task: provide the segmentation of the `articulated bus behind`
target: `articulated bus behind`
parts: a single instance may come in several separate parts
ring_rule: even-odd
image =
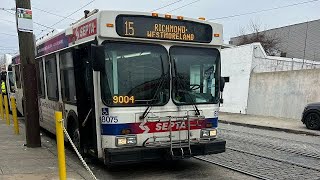
[[[178,159],[201,155],[220,153],[225,151],[225,141],[218,138],[218,115],[220,99],[220,52],[222,44],[222,28],[220,24],[177,16],[146,13],[115,11],[99,11],[95,10],[61,32],[45,37],[37,42],[36,62],[40,72],[38,76],[39,94],[40,125],[51,132],[55,133],[54,111],[59,110],[63,112],[66,127],[74,142],[81,152],[90,154],[102,160],[107,164],[117,164],[166,159]]]

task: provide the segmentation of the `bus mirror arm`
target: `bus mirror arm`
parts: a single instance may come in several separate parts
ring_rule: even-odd
[[[103,45],[99,45],[91,44],[91,57],[92,67],[94,71],[104,71],[105,65],[105,58],[104,47]]]
[[[225,79],[222,77],[220,77],[220,88],[219,89],[221,93],[220,92],[221,96],[220,95],[219,100],[220,104],[223,104],[223,92],[225,84]]]
[[[223,92],[225,84],[225,80],[224,77],[220,77],[220,81],[219,88],[220,92]]]

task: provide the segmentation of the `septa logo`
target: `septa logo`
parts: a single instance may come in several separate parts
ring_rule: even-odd
[[[76,38],[76,40],[79,40],[96,34],[97,32],[97,20],[95,19],[93,20],[92,20],[75,28],[74,30],[73,28],[73,34]]]

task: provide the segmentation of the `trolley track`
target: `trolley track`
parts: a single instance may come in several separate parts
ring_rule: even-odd
[[[310,143],[315,139],[306,137],[309,142],[300,141],[305,137],[302,136],[296,139],[293,137],[286,138],[280,135],[282,134],[268,135],[266,131],[259,134],[259,131],[255,133],[240,130],[236,129],[235,130],[231,129],[219,128],[220,131],[219,136],[227,141],[226,153],[195,157],[196,159],[220,166],[232,170],[257,178],[266,180],[273,179],[319,179],[320,175],[320,144],[316,143]]]
[[[225,133],[221,133],[220,137],[227,140],[232,143],[233,142],[241,142],[242,144],[251,145],[255,145],[255,146],[267,148],[279,151],[287,152],[290,153],[304,156],[319,159],[320,161],[320,145],[294,140],[290,140],[291,144],[289,145],[283,145],[283,143],[279,142],[280,141],[287,141],[287,139],[279,138],[278,137],[266,136],[258,134],[250,133],[246,133],[246,135],[252,135],[253,137],[242,137],[237,134],[234,135]],[[296,147],[298,146],[292,142],[303,144],[303,147]],[[261,138],[260,141],[254,138],[254,137],[258,136]],[[234,130],[227,130],[223,129],[226,131],[232,132]],[[273,140],[279,140],[276,142]],[[306,151],[307,148],[309,152]]]
[[[233,148],[227,148],[225,153],[217,155],[210,155],[198,157],[195,157],[196,159],[208,162],[229,169],[254,177],[261,179],[267,180],[274,179],[299,179],[298,177],[306,179],[317,179],[320,175],[320,169],[318,168],[312,167],[286,160],[270,157],[255,153],[245,151]]]
[[[259,136],[259,137],[271,139],[276,140],[287,140],[287,139],[279,137],[272,136],[263,134],[264,135],[260,134],[247,132],[245,132],[246,135]],[[229,129],[219,127],[219,130],[226,131],[239,134],[242,133],[244,133],[244,131]],[[320,144],[316,144],[308,142],[292,139],[290,141],[294,142],[307,144],[312,145],[319,146],[320,148]]]

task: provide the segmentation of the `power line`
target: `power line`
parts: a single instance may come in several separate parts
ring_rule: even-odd
[[[0,47],[1,48],[14,49],[19,49],[14,47],[1,46]]]
[[[16,15],[8,10],[12,10],[10,9],[6,9],[2,8],[1,10],[5,11],[11,14]]]
[[[224,19],[236,17],[247,15],[259,13],[269,11],[285,8],[286,8],[290,7],[304,4],[311,3],[319,1],[320,0],[309,0],[311,1],[306,1],[298,3],[291,4],[283,6],[276,7],[267,9],[259,10],[260,11],[255,11],[244,13],[238,14],[227,16],[220,17],[208,19],[209,20],[213,20]]]
[[[14,23],[16,22],[4,19],[0,19],[0,20],[12,23]]]
[[[33,9],[35,9],[39,11],[44,12],[48,14],[49,14],[59,17],[68,19],[73,20],[77,20],[72,18],[67,17],[57,14],[44,10],[36,7],[33,7]]]
[[[176,0],[178,1],[173,2],[158,8],[151,11],[152,12],[165,8],[177,3],[182,1],[184,0]]]
[[[71,16],[79,11],[85,7],[89,5],[95,1],[96,0],[92,0],[86,4],[75,11],[68,15],[64,18],[50,26],[50,28],[52,28],[56,25],[63,21],[67,18]],[[48,30],[49,28],[46,29],[42,31],[42,32],[38,34],[38,36],[43,32]]]
[[[202,0],[194,0],[196,1],[192,1],[192,2],[177,8],[167,12],[165,13],[169,13],[183,8],[190,5],[200,1]]]
[[[33,21],[33,23],[46,28],[49,29],[55,29],[48,26],[38,23]],[[41,31],[43,31],[42,29]]]
[[[11,51],[9,50],[13,51],[18,49],[15,48],[11,48],[1,47],[0,45],[0,50],[6,50]]]
[[[17,35],[5,33],[0,32],[0,34],[11,36],[13,36],[17,37]]]
[[[38,25],[49,29],[50,27],[47,26],[43,24],[33,21],[33,23]],[[1,9],[0,10],[3,10],[15,16],[15,15],[16,14],[11,12],[6,9],[3,8]],[[15,23],[17,22],[2,19],[0,19],[1,20],[9,22]],[[43,29],[39,29],[37,30],[41,30]],[[52,27],[51,29],[53,29]]]

